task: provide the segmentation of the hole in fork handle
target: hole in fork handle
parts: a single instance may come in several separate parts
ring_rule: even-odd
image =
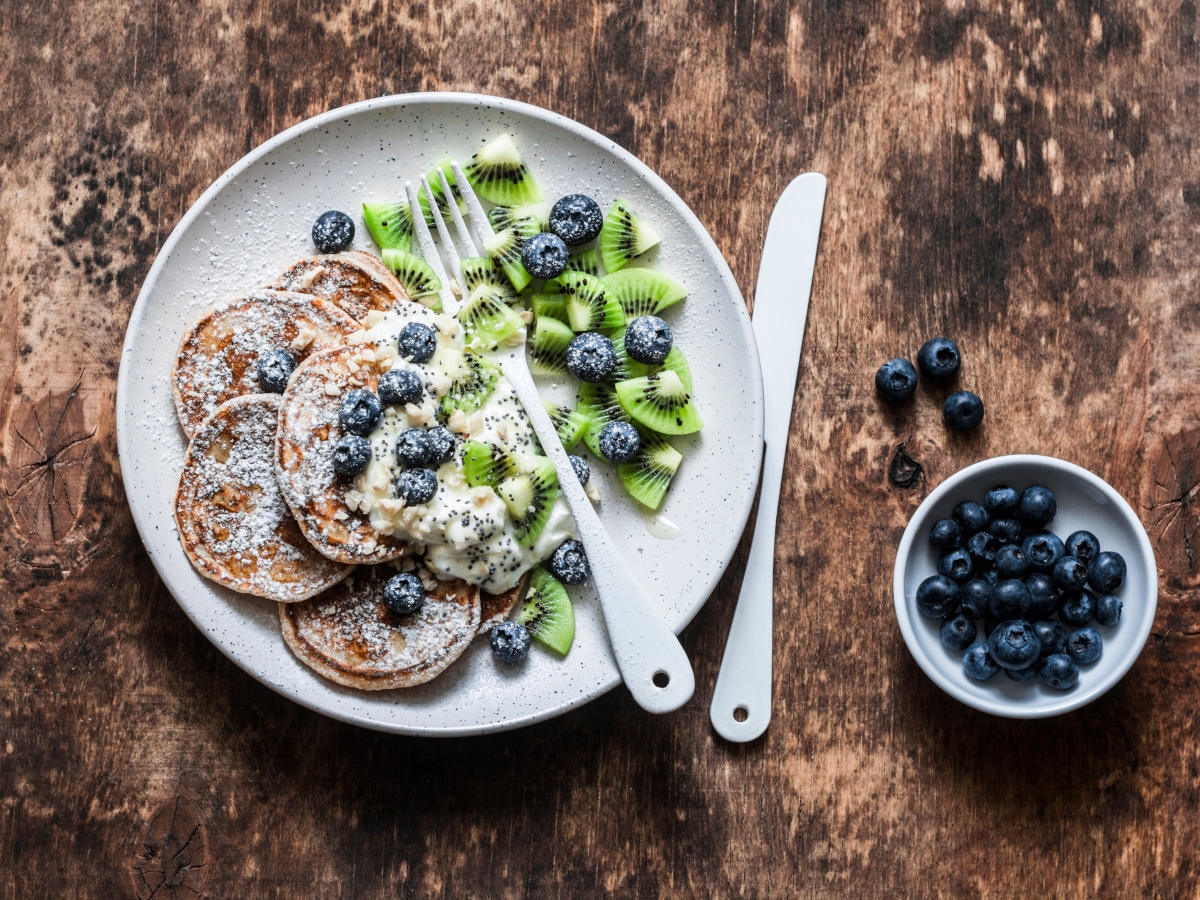
[[[739,705],[733,712],[733,717],[736,722],[741,723],[745,722],[748,718],[748,709],[743,705]]]
[[[665,688],[670,684],[670,677],[667,672],[659,670],[661,671],[656,672],[652,678],[653,684],[660,689]]]

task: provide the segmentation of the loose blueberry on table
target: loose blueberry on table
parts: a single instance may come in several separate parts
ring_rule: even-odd
[[[901,402],[910,398],[916,390],[918,383],[918,373],[909,360],[902,358],[896,358],[884,363],[876,373],[875,382],[878,391],[887,399],[894,402]]]
[[[922,373],[936,380],[948,380],[954,377],[959,369],[961,360],[958,348],[954,341],[944,337],[937,337],[925,342],[919,350],[917,359]]]
[[[984,415],[984,408],[982,400],[975,393],[968,391],[957,391],[949,396],[946,400],[943,409],[943,417],[946,424],[953,429],[961,431],[967,431],[975,428],[981,423]]]

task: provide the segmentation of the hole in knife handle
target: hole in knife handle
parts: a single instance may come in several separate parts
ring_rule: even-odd
[[[748,709],[744,706],[738,706],[733,712],[733,717],[736,722],[741,723],[746,721],[748,717]]]
[[[659,670],[661,671],[656,672],[652,678],[653,684],[660,689],[668,686],[670,682],[670,678],[667,672]]]

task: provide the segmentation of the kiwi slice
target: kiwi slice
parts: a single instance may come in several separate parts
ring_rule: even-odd
[[[611,421],[633,422],[631,418],[621,406],[614,387],[603,383],[583,383],[579,389],[577,407],[577,411],[588,419],[588,426],[583,438],[590,451],[599,459],[607,461],[601,452],[598,441],[603,427]]]
[[[517,541],[521,546],[529,546],[536,542],[549,517],[551,507],[558,494],[557,471],[552,461],[545,457],[535,457],[530,471],[505,480],[496,486],[495,490],[505,504],[514,521]]]
[[[397,277],[412,299],[419,302],[428,297],[435,296],[442,287],[441,281],[425,261],[408,251],[388,248],[382,250],[382,261]]]
[[[664,368],[659,372],[642,377],[619,382],[615,389],[620,405],[635,421],[661,434],[678,435],[690,434],[700,430],[703,424],[688,391],[678,374],[673,370]]]
[[[391,249],[410,251],[413,227],[409,203],[405,200],[393,202],[363,203],[362,208],[363,220],[371,236],[382,250]]]
[[[535,319],[552,318],[566,324],[567,320],[565,308],[565,298],[562,294],[554,293],[533,294],[530,298],[530,303]]]
[[[515,206],[495,206],[488,212],[488,219],[494,230],[499,231],[520,223],[530,226],[536,226],[537,233],[549,230],[549,218],[550,208],[548,203],[542,202],[538,202]]]
[[[618,475],[626,491],[641,504],[656,511],[661,505],[671,481],[683,459],[682,455],[658,435],[648,431],[643,431],[640,449],[633,459],[617,466]]]
[[[506,303],[500,293],[488,285],[479,285],[468,297],[456,317],[464,329],[467,346],[478,351],[492,350],[523,327],[525,323]]]
[[[628,321],[646,315],[659,315],[662,311],[684,299],[687,293],[685,288],[672,278],[654,270],[641,267],[634,267],[611,273],[604,277],[606,293],[620,304]]]
[[[465,202],[456,183],[450,159],[446,159],[432,168],[425,176],[439,210],[442,214],[443,221],[449,225],[452,218],[447,199],[441,185],[441,181],[438,175],[439,169],[445,174],[447,182],[450,187],[453,198],[460,211],[466,211]],[[420,185],[418,191],[419,203],[425,218],[427,226],[433,228],[435,224],[429,205],[429,199]]]
[[[598,250],[593,249],[580,252],[569,257],[566,266],[565,271],[583,272],[596,277],[600,277],[601,267],[600,255]]]
[[[540,317],[536,321],[530,346],[530,370],[535,374],[548,376],[561,375],[567,372],[565,360],[567,347],[575,336],[574,332],[566,325],[556,319],[548,317]]]
[[[506,302],[511,303],[517,296],[508,280],[489,257],[472,257],[462,259],[461,264],[465,283],[463,287],[465,295],[469,295],[481,285],[486,285],[492,288],[500,294]]]
[[[521,253],[524,242],[538,232],[531,229],[532,225],[527,219],[494,234],[484,241],[484,249],[499,268],[504,272],[514,289],[518,294],[533,280],[522,264]]]
[[[568,323],[577,333],[600,329],[612,329],[622,327],[625,323],[624,315],[619,304],[607,297],[602,279],[582,272],[566,272],[557,279],[564,301]]]
[[[542,200],[544,195],[525,164],[511,136],[504,134],[485,145],[480,151],[473,155],[464,169],[465,177],[481,198],[496,204],[511,206]]]
[[[568,452],[572,450],[588,429],[590,421],[587,415],[564,404],[558,404],[544,400],[544,406],[563,446]]]
[[[682,352],[677,346],[673,346],[663,363],[657,366],[649,365],[631,359],[626,353],[624,340],[626,329],[622,328],[612,334],[611,338],[617,358],[617,363],[610,374],[605,380],[614,383],[651,374],[670,368],[678,375],[686,390],[691,393],[693,385],[690,367]]]
[[[452,379],[451,386],[441,400],[442,414],[447,417],[456,409],[468,414],[481,407],[488,399],[495,387],[500,373],[499,366],[470,351],[457,354],[460,358],[451,365],[443,364],[443,368]]]
[[[615,273],[621,269],[631,260],[660,243],[661,238],[647,222],[640,218],[624,200],[618,198],[604,220],[599,239],[599,248],[606,272]]]
[[[463,451],[463,472],[465,480],[471,487],[482,486],[495,487],[502,482],[519,474],[519,469],[515,457],[502,446],[484,442],[470,440],[465,443]]]
[[[537,566],[530,573],[529,586],[518,619],[534,639],[561,654],[566,655],[572,646],[575,630],[575,618],[572,604],[563,585],[541,566]]]

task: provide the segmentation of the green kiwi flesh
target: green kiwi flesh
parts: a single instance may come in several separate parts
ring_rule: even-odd
[[[469,296],[456,316],[465,333],[467,346],[476,350],[492,350],[523,327],[525,323],[507,304],[501,294],[489,285],[480,285]]]
[[[533,332],[533,336],[529,343],[530,363],[530,370],[535,374],[547,376],[561,375],[566,373],[566,349],[575,336],[574,332],[566,325],[556,319],[547,317],[539,317],[536,321]]]
[[[624,340],[626,329],[620,329],[612,334],[611,338],[618,362],[605,380],[614,383],[644,376],[667,369],[674,371],[679,377],[687,392],[691,394],[693,387],[692,375],[689,364],[678,346],[673,346],[662,364],[655,366],[641,363],[628,357],[625,348]]]
[[[607,461],[601,452],[598,441],[603,427],[613,421],[633,422],[631,418],[622,407],[613,386],[602,383],[585,383],[580,386],[577,402],[577,411],[588,419],[588,425],[584,437],[585,443],[594,456],[602,460]]]
[[[617,199],[604,220],[599,239],[599,248],[606,272],[614,273],[620,270],[631,260],[660,243],[661,239],[651,226],[634,211],[625,200]]]
[[[515,457],[502,446],[473,440],[468,440],[463,447],[463,475],[469,486],[487,486],[494,487],[509,478],[516,476],[519,472]]]
[[[484,241],[484,249],[497,266],[503,271],[515,291],[519,293],[532,282],[532,277],[525,269],[521,261],[521,253],[524,242],[535,232],[528,233],[518,224],[498,232]]]
[[[540,565],[531,570],[528,589],[518,619],[527,629],[534,639],[562,655],[567,655],[572,645],[575,632],[575,618],[571,601],[563,585]]]
[[[362,207],[363,220],[371,236],[381,250],[392,249],[410,251],[413,225],[408,201],[396,202],[364,203]]]
[[[506,276],[496,266],[490,257],[471,257],[460,260],[465,284],[463,288],[464,294],[468,296],[477,288],[482,285],[487,285],[501,294],[506,302],[511,302],[517,296]]]
[[[450,159],[445,159],[425,175],[444,222],[449,225],[452,217],[446,197],[441,185],[441,180],[438,174],[439,170],[444,173],[454,199],[461,212],[466,210],[465,203],[455,179]],[[428,227],[433,228],[435,224],[429,205],[429,201],[423,189],[418,189],[418,196],[419,202]]]
[[[619,464],[617,470],[622,485],[635,500],[652,510],[657,510],[661,505],[668,488],[682,461],[682,455],[663,439],[652,432],[643,432],[641,446],[636,456],[628,462]]]
[[[483,406],[494,389],[500,373],[499,366],[470,351],[459,354],[461,359],[455,368],[450,388],[442,398],[441,405],[442,414],[447,417],[456,409],[468,414]]]
[[[620,304],[628,321],[647,315],[659,315],[664,310],[684,299],[687,294],[686,289],[672,278],[654,270],[642,267],[632,267],[604,276],[606,293]]]
[[[520,223],[536,228],[536,233],[548,230],[550,207],[548,203],[542,202],[538,202],[515,206],[495,206],[488,212],[488,219],[494,230],[499,231]]]
[[[531,308],[536,319],[547,318],[552,318],[566,324],[567,320],[565,308],[565,296],[559,293],[541,293],[530,296]]]
[[[566,266],[565,271],[582,272],[600,278],[601,266],[600,254],[596,249],[591,249],[569,256]]]
[[[425,261],[409,252],[391,248],[382,250],[382,261],[393,272],[409,294],[410,299],[420,302],[425,298],[435,296],[442,287],[441,281]]]
[[[677,373],[670,369],[663,368],[660,372],[620,382],[614,387],[621,407],[636,422],[661,434],[676,435],[690,434],[700,430],[703,424],[688,391]]]
[[[552,461],[545,457],[535,457],[530,471],[522,473],[501,482],[495,489],[507,508],[514,521],[517,541],[521,546],[529,546],[535,543],[545,526],[558,493],[557,471]]]
[[[624,315],[619,304],[615,301],[607,298],[602,279],[582,272],[566,272],[557,279],[565,304],[565,310],[569,325],[577,332],[619,328],[625,324]]]
[[[544,195],[526,165],[511,136],[504,134],[485,145],[480,151],[473,155],[464,168],[466,178],[479,196],[492,203],[508,206],[518,205],[542,200]]]
[[[544,400],[544,405],[564,449],[570,452],[584,435],[590,424],[589,418],[582,411],[576,410],[565,404],[558,404]]]

